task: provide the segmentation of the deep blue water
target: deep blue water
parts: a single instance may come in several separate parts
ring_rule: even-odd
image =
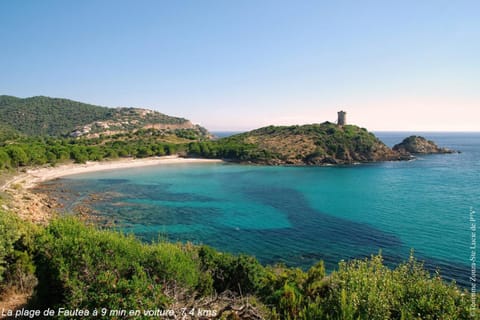
[[[147,240],[162,238],[208,244],[224,251],[252,254],[264,263],[284,262],[288,265],[307,268],[320,259],[325,261],[328,269],[334,269],[340,260],[370,256],[381,251],[387,263],[395,264],[407,259],[411,248],[415,250],[416,257],[424,261],[431,270],[438,268],[443,276],[467,286],[470,273],[471,235],[469,218],[471,206],[478,211],[480,204],[480,133],[421,133],[442,146],[460,150],[460,154],[419,156],[417,160],[405,162],[388,162],[364,165],[333,167],[273,167],[220,164],[167,165],[73,176],[48,183],[53,189],[62,190],[67,210],[89,198],[89,193],[101,194],[101,200],[96,200],[89,204],[105,217],[115,222],[119,228]],[[399,142],[410,133],[381,133],[376,134],[389,146]]]

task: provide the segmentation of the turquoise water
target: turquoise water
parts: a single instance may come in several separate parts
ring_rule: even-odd
[[[341,259],[359,258],[382,252],[386,262],[392,264],[407,260],[411,247],[432,271],[438,267],[444,277],[466,285],[470,274],[471,235],[469,217],[471,206],[478,211],[480,200],[480,133],[424,133],[426,137],[435,140],[439,145],[461,150],[461,154],[421,156],[414,161],[335,167],[271,167],[228,164],[205,164],[167,165],[73,176],[48,183],[66,205],[66,210],[85,202],[125,231],[134,233],[147,241],[164,237],[176,241],[191,241],[210,245],[224,251],[252,254],[264,263],[284,262],[288,265],[307,268],[320,259],[324,260],[331,271]],[[379,137],[389,145],[400,142],[408,133],[377,133]],[[101,194],[100,200],[91,201],[90,194]]]

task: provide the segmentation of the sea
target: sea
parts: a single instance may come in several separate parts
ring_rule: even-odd
[[[167,240],[209,245],[225,252],[253,255],[264,264],[281,264],[307,269],[320,260],[324,261],[328,270],[336,270],[339,261],[357,258],[362,259],[381,253],[386,264],[392,267],[408,259],[411,252],[432,272],[439,272],[446,281],[454,280],[462,286],[468,287],[476,258],[476,234],[480,221],[480,133],[402,132],[376,132],[377,136],[390,147],[412,134],[421,135],[436,142],[440,146],[460,151],[454,154],[420,155],[415,160],[326,167],[303,167],[244,165],[228,163],[174,164],[100,172],[70,176],[46,183],[43,187],[55,194],[64,207],[65,214],[79,206],[87,206],[103,219],[110,221],[113,228],[128,233],[132,233],[147,242]]]

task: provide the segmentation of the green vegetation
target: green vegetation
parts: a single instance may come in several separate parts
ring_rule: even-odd
[[[266,297],[267,301],[277,306],[276,312],[280,319],[435,319],[470,319],[469,310],[470,305],[467,293],[462,291],[453,284],[447,284],[442,281],[439,275],[432,277],[412,255],[409,260],[392,270],[383,265],[382,257],[378,255],[364,260],[355,260],[348,262],[341,262],[338,269],[329,276],[325,276],[325,270],[321,262],[305,273],[301,271],[285,268],[278,270],[272,268],[267,283],[271,287]]]
[[[475,315],[470,315],[470,295],[453,284],[444,283],[438,274],[431,276],[412,255],[409,260],[392,270],[384,266],[380,255],[366,259],[340,263],[338,270],[326,276],[324,265],[320,262],[307,271],[280,266],[261,266],[254,257],[221,253],[209,247],[161,242],[149,244],[142,243],[135,238],[113,231],[100,230],[72,218],[64,218],[51,222],[48,227],[37,228],[19,220],[10,214],[0,211],[0,291],[14,284],[32,288],[38,282],[31,304],[37,308],[73,308],[146,309],[167,308],[173,305],[192,306],[215,293],[230,292],[239,297],[249,297],[249,301],[268,319],[475,319]],[[210,308],[227,308],[227,304],[210,305]],[[225,312],[222,318],[237,319]]]
[[[86,227],[71,218],[52,222],[39,238],[39,248],[37,256],[39,285],[37,290],[40,302],[43,307],[56,306],[68,306],[72,308],[83,308],[92,309],[107,305],[110,309],[130,309],[136,306],[148,309],[167,307],[172,301],[166,293],[177,285],[183,288],[186,294],[193,293],[198,284],[199,270],[190,256],[188,247],[166,243],[146,245],[131,237],[127,237],[113,232],[103,232]]]
[[[103,136],[96,138],[62,138],[40,137],[24,137],[9,141],[0,142],[0,169],[14,169],[25,166],[52,165],[71,160],[77,163],[84,163],[88,161],[98,161],[106,159],[115,159],[121,157],[127,157],[142,158],[156,156],[172,155],[185,152],[188,147],[188,141],[204,139],[196,131],[188,129],[178,129],[173,133],[167,133],[153,129],[145,129],[130,133],[123,133],[110,136]]]
[[[168,116],[151,110],[130,108],[119,108],[115,109],[90,105],[69,100],[44,97],[36,97],[24,99],[8,96],[0,96],[0,170],[13,169],[26,166],[53,165],[71,160],[78,163],[123,157],[141,158],[185,153],[191,141],[205,141],[210,135],[206,129],[193,125],[185,119]]]
[[[268,164],[342,164],[347,163],[392,160],[398,160],[400,155],[390,149],[365,129],[353,125],[339,126],[326,122],[325,123],[299,126],[270,126],[211,142],[197,142],[189,144],[188,154],[213,158],[220,157],[234,160]]]
[[[109,132],[126,132],[156,126],[160,129],[171,131],[178,129],[191,129],[203,135],[207,134],[206,130],[200,127],[191,125],[186,119],[168,116],[159,112],[149,110],[132,108],[109,108],[63,99],[40,96],[23,99],[15,97],[2,95],[0,99],[0,136],[17,136],[21,134],[32,136],[67,136],[74,133],[78,136],[84,134],[99,134]]]
[[[340,126],[327,122],[320,124],[297,126],[271,126],[214,141],[210,140],[208,131],[181,118],[170,117],[150,110],[130,108],[106,108],[63,99],[36,97],[24,99],[0,95],[0,169],[11,168],[33,165],[54,164],[68,160],[73,160],[79,163],[121,157],[145,157],[175,154],[200,157],[228,159],[234,161],[276,165],[280,164],[305,165],[341,164],[402,159],[404,155],[390,149],[365,129],[350,125]]]
[[[27,292],[32,290],[37,283],[36,279],[34,275],[35,269],[35,265],[33,261],[33,257],[35,252],[35,239],[37,235],[37,228],[33,225],[25,223],[12,213],[6,212],[0,209],[0,294],[5,291],[10,290],[13,286],[17,291]]]
[[[11,168],[33,165],[55,164],[69,160],[79,163],[124,157],[140,158],[178,154],[184,156],[227,159],[233,161],[266,164],[318,165],[329,164],[347,164],[355,162],[364,162],[409,159],[407,155],[403,155],[390,149],[365,129],[350,125],[342,127],[329,123],[301,126],[279,127],[272,126],[217,140],[208,140],[208,132],[190,128],[173,130],[145,129],[87,138],[18,137],[10,140],[0,138],[0,169]]]
[[[23,99],[10,96],[0,96],[0,122],[8,125],[24,134],[31,135],[49,135],[54,136],[67,134],[77,126],[83,125],[95,121],[105,120],[113,116],[112,109],[77,102],[65,99],[55,99],[41,96]]]

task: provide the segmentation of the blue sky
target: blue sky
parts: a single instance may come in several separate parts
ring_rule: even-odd
[[[348,121],[372,130],[467,131],[480,131],[480,1],[269,1],[265,0],[119,1],[69,1],[1,0],[0,5],[0,93],[23,97],[38,95],[67,98],[107,106],[131,106],[152,108],[168,114],[185,117],[212,130],[243,130],[271,124],[300,124],[335,120],[339,108],[348,111]]]

